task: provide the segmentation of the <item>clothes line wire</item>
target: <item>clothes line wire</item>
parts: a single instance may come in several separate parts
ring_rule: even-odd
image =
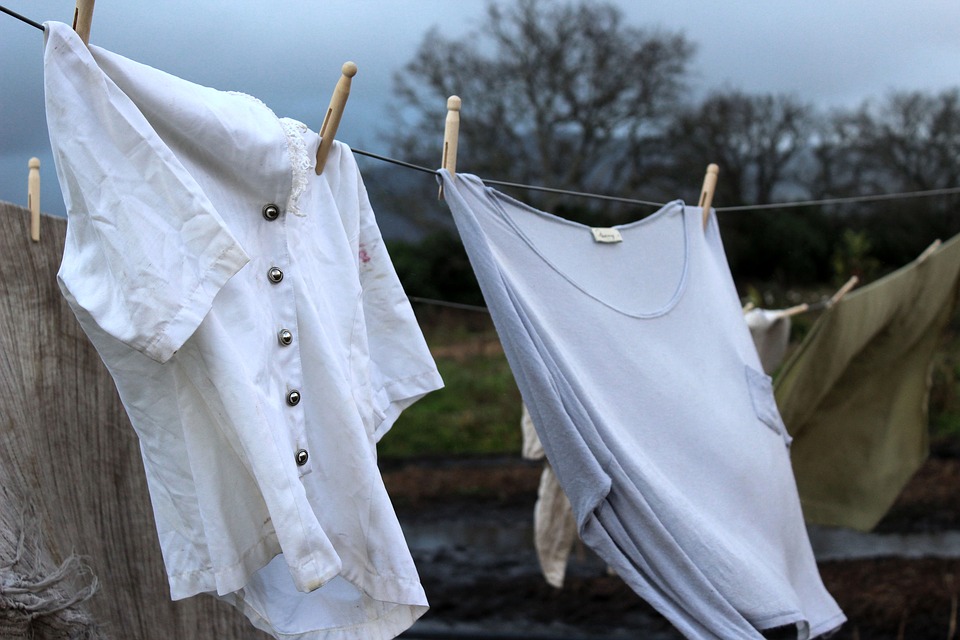
[[[828,198],[812,200],[723,207],[713,207],[717,213],[804,207],[821,205],[890,200],[960,194],[960,187],[946,188],[907,192]],[[516,183],[480,178],[484,184],[547,192],[580,197],[648,206],[663,207],[664,203],[614,196]],[[436,170],[357,149],[352,149],[354,153],[428,173],[437,174]]]
[[[960,194],[960,187],[918,191],[830,198],[814,200],[721,207],[714,207],[716,213],[805,207],[829,204],[836,204],[890,200]],[[484,184],[505,187],[545,192],[563,195],[645,206],[663,207],[664,203],[600,194],[487,179],[481,179]],[[353,148],[354,153],[419,171],[436,175],[436,170],[377,154]],[[0,4],[0,11],[42,31],[42,25]]]
[[[489,179],[480,179],[484,184],[498,186],[524,189],[581,197],[639,205],[661,207],[666,203],[654,202],[615,196],[559,189],[548,187],[515,183]],[[351,149],[354,153],[401,166],[436,175],[437,170],[357,149]]]
[[[28,18],[1,5],[0,6],[0,11],[9,15],[17,19],[42,31],[44,30],[42,25]]]
[[[828,204],[835,204],[903,199],[944,195],[960,194],[960,187],[947,188],[885,194],[879,194],[831,198],[783,203],[773,203],[724,207],[714,208],[718,212],[731,212],[812,206]]]
[[[356,154],[365,156],[404,167],[427,173],[437,175],[438,171],[437,170],[381,155],[353,148],[350,149]]]
[[[452,302],[441,300],[407,295],[408,299],[413,302],[430,305],[478,312],[489,313],[488,308],[483,306],[461,303]]]

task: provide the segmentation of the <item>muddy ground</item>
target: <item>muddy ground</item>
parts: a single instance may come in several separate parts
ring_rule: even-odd
[[[546,584],[540,575],[532,540],[532,515],[541,464],[506,457],[479,459],[382,461],[384,479],[399,514],[432,608],[404,637],[417,638],[483,637],[490,635],[528,639],[641,638],[653,640],[671,640],[682,638],[669,624],[615,577],[607,574],[604,565],[584,547],[574,551],[563,590],[556,590]],[[960,557],[878,557],[869,559],[822,561],[819,566],[824,583],[850,619],[834,639],[954,639],[960,586]],[[912,480],[875,532],[916,534],[960,530],[960,455],[941,445]]]

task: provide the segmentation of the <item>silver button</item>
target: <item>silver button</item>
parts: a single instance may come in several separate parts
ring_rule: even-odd
[[[276,204],[266,204],[262,209],[262,213],[264,218],[269,221],[273,221],[277,219],[280,215],[280,211]]]
[[[296,390],[292,390],[287,394],[286,399],[288,405],[293,406],[297,405],[301,401],[301,396],[300,392]]]
[[[271,267],[268,271],[267,275],[269,280],[273,283],[277,283],[281,282],[283,278],[283,274],[282,270],[277,267]]]
[[[293,335],[291,331],[287,329],[281,329],[278,333],[278,340],[280,344],[284,346],[288,346],[292,343],[293,339]]]
[[[309,456],[308,452],[304,449],[299,449],[295,455],[296,464],[299,466],[305,465],[307,461]]]

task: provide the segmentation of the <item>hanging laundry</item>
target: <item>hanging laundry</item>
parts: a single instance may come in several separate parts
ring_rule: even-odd
[[[82,42],[66,24],[48,23],[44,63],[48,126],[68,215],[67,242],[59,275],[61,289],[111,373],[138,435],[173,599],[210,592],[241,609],[256,627],[282,638],[390,638],[406,629],[428,608],[422,587],[377,467],[375,445],[406,406],[442,383],[384,246],[354,159],[347,146],[335,142],[321,177],[312,170],[319,137],[297,121],[278,118],[257,99],[196,85]]]
[[[770,310],[758,308],[753,308],[745,313],[744,317],[759,355],[763,371],[769,375],[773,374],[784,358],[789,343],[791,324],[791,318],[780,310]]]
[[[564,493],[549,462],[545,461],[538,487],[538,494],[534,509],[534,543],[542,573],[547,583],[556,588],[562,588],[570,553],[576,541],[576,522],[570,502]],[[529,460],[544,460],[545,454],[525,404],[522,407],[521,423],[522,439],[522,457]]]
[[[779,374],[775,393],[786,426],[794,438],[791,456],[805,518],[810,523],[847,527],[867,531],[875,527],[928,455],[928,405],[931,361],[956,304],[960,285],[960,235],[933,252],[868,285],[850,293],[823,313]]]
[[[705,234],[700,209],[673,202],[647,219],[609,229],[596,230],[538,211],[483,185],[476,176],[440,171],[444,194],[466,247],[512,369],[548,459],[572,505],[581,539],[689,638],[762,638],[760,630],[796,625],[798,637],[807,638],[833,630],[846,619],[822,585],[806,533],[790,467],[785,432],[745,324],[713,216]]]

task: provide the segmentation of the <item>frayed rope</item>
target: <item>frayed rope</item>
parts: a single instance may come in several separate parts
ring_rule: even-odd
[[[71,554],[55,569],[49,570],[42,561],[42,544],[39,534],[33,535],[32,544],[28,545],[27,520],[34,520],[21,511],[14,549],[5,548],[0,537],[0,637],[28,637],[73,640],[92,640],[102,637],[89,614],[77,606],[92,597],[99,588],[99,580],[88,564],[79,555]],[[0,533],[14,533],[8,530]]]

